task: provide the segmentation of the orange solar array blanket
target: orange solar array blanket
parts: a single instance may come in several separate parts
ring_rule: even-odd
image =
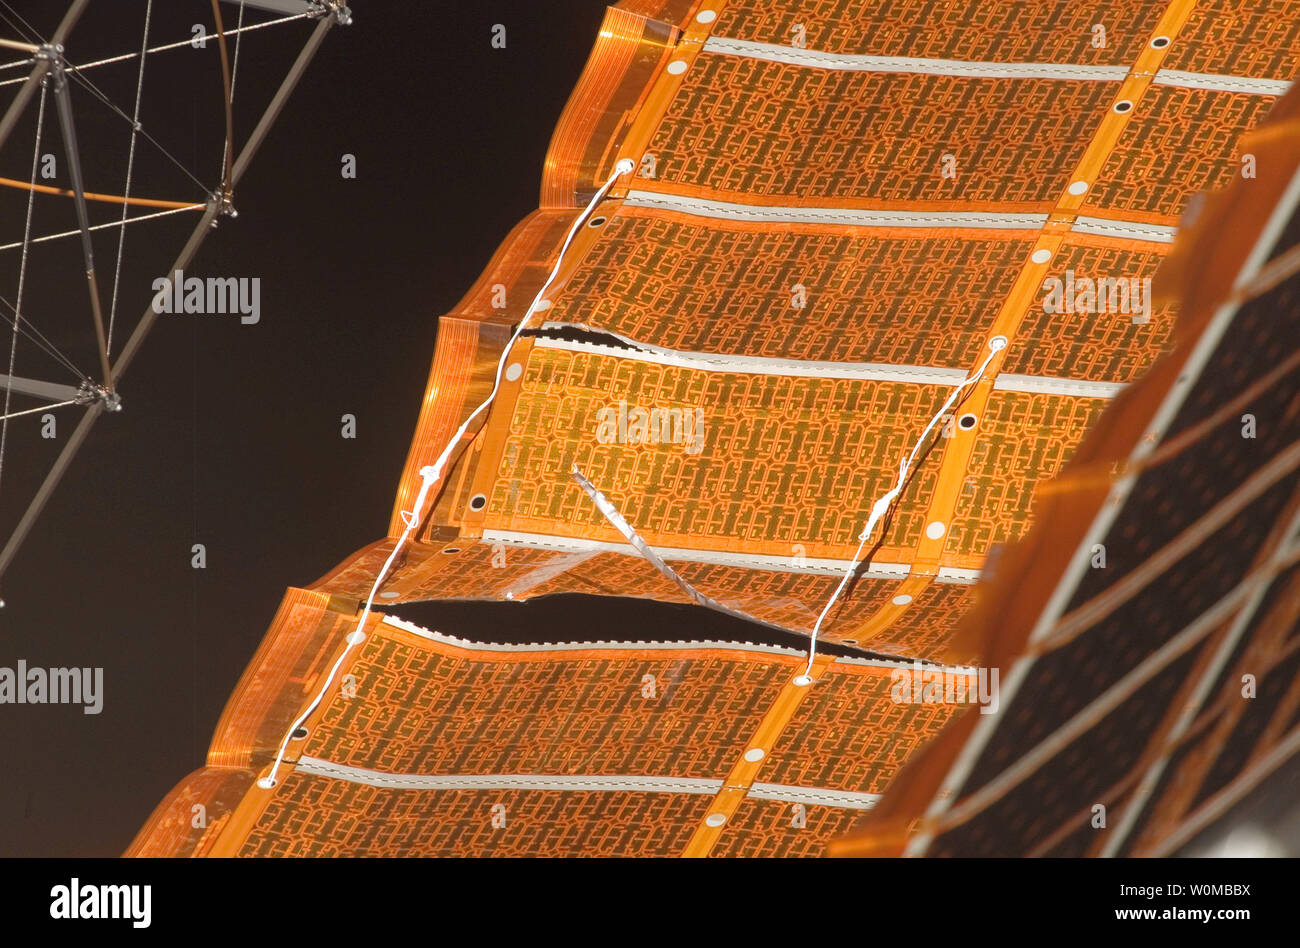
[[[1062,565],[1043,536],[1043,487],[1064,470],[1092,428],[1086,460],[1109,458],[1133,414],[1188,356],[1199,324],[1154,296],[1152,281],[1195,194],[1233,184],[1261,202],[1250,227],[1281,200],[1280,167],[1294,156],[1267,134],[1247,141],[1299,70],[1300,3],[1059,3],[808,0],[636,0],[610,8],[586,69],[558,125],[545,166],[539,210],[518,224],[458,307],[440,320],[430,379],[388,533],[306,590],[292,590],[227,710],[206,766],[165,799],[132,848],[134,854],[817,854],[861,820],[909,758],[918,761],[869,827],[840,851],[899,851],[909,835],[919,851],[1081,851],[1108,845],[1089,835],[1046,838],[1081,802],[1063,793],[1051,813],[1002,837],[959,838],[921,819],[941,793],[977,790],[950,767],[973,726],[1007,741],[980,780],[1044,735],[1000,730],[1009,714],[962,713],[978,676],[960,662],[1008,671]],[[427,466],[490,390],[512,328],[531,311],[530,330],[509,350],[495,402],[461,442],[426,519],[381,589],[379,605],[435,599],[519,599],[568,591],[686,601],[686,595],[631,548],[570,477],[576,464],[650,545],[699,592],[758,621],[806,635],[853,559],[866,517],[953,388],[986,367],[925,447],[823,637],[862,651],[861,659],[821,657],[811,689],[790,684],[802,661],[794,651],[734,643],[614,643],[506,648],[458,642],[376,615],[346,674],[291,743],[290,772],[272,791],[255,786],[289,725],[309,704],[403,525]],[[1115,669],[1078,683],[1061,673],[1013,711],[1029,721],[1045,701],[1082,709],[1176,633],[1142,614],[1125,619],[1151,631],[1143,648],[1093,638],[1068,668],[1088,668],[1095,652],[1115,656]],[[1190,723],[1161,718],[1187,675],[1223,674],[1240,634],[1165,670],[1136,727],[1185,734]],[[621,157],[635,165],[585,219],[561,260],[566,233]],[[1155,548],[1104,540],[1113,563],[1134,570]],[[1157,743],[1142,744],[1128,769],[1167,780]],[[1016,601],[1008,570],[1034,567],[1032,594]],[[1146,512],[1168,520],[1165,494],[1138,492]],[[1245,558],[1287,543],[1277,537],[1240,541]],[[996,570],[1000,582],[974,613],[978,579]],[[913,755],[951,719],[961,721],[922,759]],[[1192,271],[1233,257],[1200,246]],[[1248,475],[1228,466],[1214,476],[1229,492]],[[1083,535],[1062,530],[1060,555],[1073,555]]]

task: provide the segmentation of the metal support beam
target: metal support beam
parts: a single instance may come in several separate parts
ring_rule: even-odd
[[[94,262],[85,193],[70,97],[61,54],[57,54],[53,67],[54,88],[59,121],[74,193],[74,200],[81,237],[87,284],[97,339],[104,387],[112,391],[112,381],[102,309]]]
[[[0,389],[7,389],[16,393],[43,399],[51,399],[57,401],[65,401],[78,398],[82,395],[82,390],[76,387],[26,378],[11,376],[0,373]]]
[[[20,88],[0,122],[0,151],[17,123],[19,118],[53,64],[48,58],[40,57],[35,67],[24,84]],[[90,0],[74,0],[50,41],[50,45],[59,49],[84,12]]]
[[[236,160],[231,175],[232,187],[239,181],[323,41],[324,36],[339,18],[339,12],[347,9],[340,4],[331,5],[331,12],[321,19],[288,72]],[[0,555],[0,579],[4,574],[96,420],[105,408],[105,401],[99,400],[90,407],[62,451]],[[166,276],[169,281],[192,262],[203,241],[215,226],[219,215],[227,208],[219,194],[211,197],[200,220]],[[158,316],[150,304],[108,374],[105,384],[108,389],[114,388],[141,347]],[[88,0],[77,0],[73,7],[78,16]],[[61,24],[60,31],[66,33]]]

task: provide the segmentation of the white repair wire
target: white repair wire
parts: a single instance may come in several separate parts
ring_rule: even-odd
[[[958,384],[921,433],[909,455],[899,463],[899,475],[892,489],[875,501],[860,537],[859,545],[839,584],[818,617],[811,634],[807,663],[803,674],[793,680],[800,686],[812,683],[811,673],[816,654],[818,636],[824,621],[857,569],[864,549],[876,526],[885,515],[905,485],[910,470],[932,430],[960,399],[964,390],[978,382],[984,375],[993,358],[1008,344],[1004,336],[996,336],[988,341],[990,352],[976,371]]]
[[[515,344],[561,269],[564,258],[575,235],[619,177],[632,172],[636,165],[630,160],[625,158],[618,161],[612,173],[573,222],[561,247],[553,269],[539,290],[504,348],[498,363],[493,388],[485,399],[461,424],[433,465],[428,465],[420,469],[422,483],[411,510],[400,513],[406,526],[374,580],[356,627],[346,638],[346,646],[336,660],[315,699],[287,729],[269,774],[256,782],[260,788],[269,789],[276,787],[276,776],[293,735],[320,705],[330,688],[339,669],[354,646],[365,640],[364,627],[373,606],[373,602],[393,563],[411,533],[421,521],[424,507],[433,485],[441,479],[442,472],[452,453],[475,419],[492,404],[498,392],[505,366]]]
[[[35,408],[6,413],[0,419],[6,421],[10,419],[23,416],[42,412],[46,412],[77,403],[77,399],[70,399],[50,404]]]

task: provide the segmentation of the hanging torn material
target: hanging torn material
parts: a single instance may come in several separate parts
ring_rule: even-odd
[[[750,622],[787,632],[792,631],[726,606],[701,593],[675,571],[642,539],[613,505],[574,465],[572,477],[591,498],[597,507],[606,518],[644,558],[652,564],[658,571],[677,585],[697,604]]]

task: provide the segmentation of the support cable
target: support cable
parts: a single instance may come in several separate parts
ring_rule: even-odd
[[[133,216],[127,220],[128,224],[136,223],[193,211],[204,211],[207,205],[203,203],[196,203],[153,213]],[[80,228],[51,234],[31,239],[32,244],[40,243],[82,235]],[[108,222],[88,227],[90,232],[119,227],[120,222]],[[22,242],[15,242],[8,244],[0,245],[0,252],[15,249],[22,246]]]
[[[269,773],[256,783],[264,790],[277,786],[277,775],[294,734],[322,703],[329,691],[339,670],[354,646],[365,640],[364,626],[373,607],[373,603],[393,564],[411,534],[424,519],[425,506],[434,486],[441,481],[444,469],[455,449],[475,419],[492,404],[498,392],[506,363],[515,344],[558,274],[570,245],[576,233],[618,178],[633,171],[635,166],[631,159],[618,160],[614,170],[572,223],[552,269],[505,346],[498,361],[493,388],[488,395],[460,426],[450,439],[434,464],[424,466],[420,471],[422,482],[412,509],[401,514],[405,527],[374,580],[355,628],[346,638],[346,646],[340,653],[313,701],[287,729]]]
[[[4,296],[0,294],[0,301],[14,314],[14,318],[0,311],[0,317],[5,323],[24,336],[41,351],[48,355],[58,364],[69,371],[80,381],[84,380],[88,377],[62,352],[48,339],[30,319],[23,321],[16,318],[18,314],[17,308]]]
[[[158,207],[176,209],[189,209],[203,205],[192,201],[176,201],[135,197],[91,192],[84,192],[85,200],[127,206]],[[0,177],[0,186],[58,196],[72,197],[76,194],[70,189],[53,186],[34,184],[15,179]]]
[[[976,384],[984,375],[993,358],[1008,344],[1004,336],[996,336],[988,341],[989,353],[977,370],[956,386],[922,432],[908,456],[899,463],[899,475],[893,487],[873,504],[869,517],[859,538],[860,542],[850,564],[840,582],[818,617],[812,631],[807,663],[803,674],[795,679],[797,684],[809,684],[816,654],[818,637],[823,623],[857,569],[865,547],[875,528],[891,507],[905,485],[911,468],[933,429],[946,414],[959,402],[967,388]]]
[[[134,165],[136,147],[140,126],[139,120],[153,0],[147,0],[143,28],[142,50],[138,72],[136,93],[132,118],[133,122],[129,145],[128,159],[122,204],[122,213],[118,233],[118,242],[111,299],[106,349],[110,354],[120,287],[120,281]]]
[[[15,371],[18,330],[22,320],[21,309],[30,245],[31,226],[34,207],[34,193],[29,191],[24,230],[24,243],[21,257],[14,315],[14,330],[12,334],[5,388],[3,417],[0,421],[0,483],[2,483],[3,471],[7,442],[7,431],[12,392],[12,381]],[[44,113],[47,90],[46,84],[42,81],[34,142],[31,173],[31,181],[35,183],[40,158]]]
[[[0,416],[0,421],[7,422],[9,419],[40,412],[47,412],[54,409],[78,403],[78,399],[71,399],[31,409],[14,412],[7,412],[2,416]]]

